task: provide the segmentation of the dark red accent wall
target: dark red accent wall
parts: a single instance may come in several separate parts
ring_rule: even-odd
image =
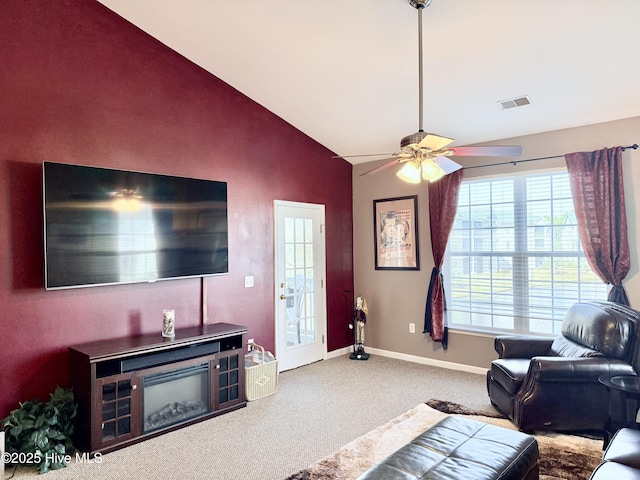
[[[43,290],[43,261],[41,167],[42,160],[109,167],[227,181],[229,190],[230,274],[204,279],[207,324],[222,321],[247,325],[250,336],[273,351],[274,347],[273,199],[325,204],[326,208],[328,351],[350,345],[348,325],[353,302],[352,166],[345,161],[331,158],[333,153],[239,92],[158,42],[96,2],[87,0],[4,0],[0,20],[0,258],[0,416],[4,416],[21,401],[33,398],[46,399],[56,385],[68,386],[68,345],[159,330],[163,308],[175,308],[178,326],[193,326],[201,321],[201,280],[195,279],[54,291]],[[255,288],[244,289],[244,275],[255,275]]]

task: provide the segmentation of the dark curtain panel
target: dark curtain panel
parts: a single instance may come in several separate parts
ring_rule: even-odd
[[[459,190],[463,175],[463,170],[461,169],[446,176],[435,182],[428,184],[430,229],[434,263],[426,301],[425,320],[423,333],[429,333],[434,341],[442,343],[443,349],[447,349],[448,343],[448,331],[445,319],[445,311],[446,305],[443,281],[441,269],[448,240],[456,215]]]
[[[597,151],[572,153],[565,156],[569,175],[580,238],[588,263],[601,280],[613,286],[607,299],[620,304],[630,305],[622,283],[630,268],[630,257],[627,233],[627,225],[623,183],[622,158],[622,147],[615,147]]]

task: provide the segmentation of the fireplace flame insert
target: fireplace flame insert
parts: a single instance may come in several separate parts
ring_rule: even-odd
[[[142,380],[143,412],[143,433],[147,433],[192,419],[210,413],[210,406],[209,363],[203,363],[183,368],[144,376]]]

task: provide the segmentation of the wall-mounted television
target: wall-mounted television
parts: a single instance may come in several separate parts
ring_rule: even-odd
[[[53,289],[154,281],[228,273],[228,243],[227,182],[50,162],[43,162],[44,232],[45,258],[45,289]]]

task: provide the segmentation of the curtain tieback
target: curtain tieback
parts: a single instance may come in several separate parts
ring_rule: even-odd
[[[626,292],[621,282],[618,284],[613,284],[608,296],[608,300],[622,305],[630,305]]]
[[[432,270],[431,275],[428,292],[428,304],[430,307],[432,295],[435,284],[436,279],[438,275],[442,278],[442,274],[441,270],[436,267],[435,266]]]
[[[425,313],[425,323],[423,333],[431,333],[432,323],[431,325],[432,315],[432,297],[436,279],[438,275],[442,276],[441,270],[436,267],[433,267],[427,295]]]

